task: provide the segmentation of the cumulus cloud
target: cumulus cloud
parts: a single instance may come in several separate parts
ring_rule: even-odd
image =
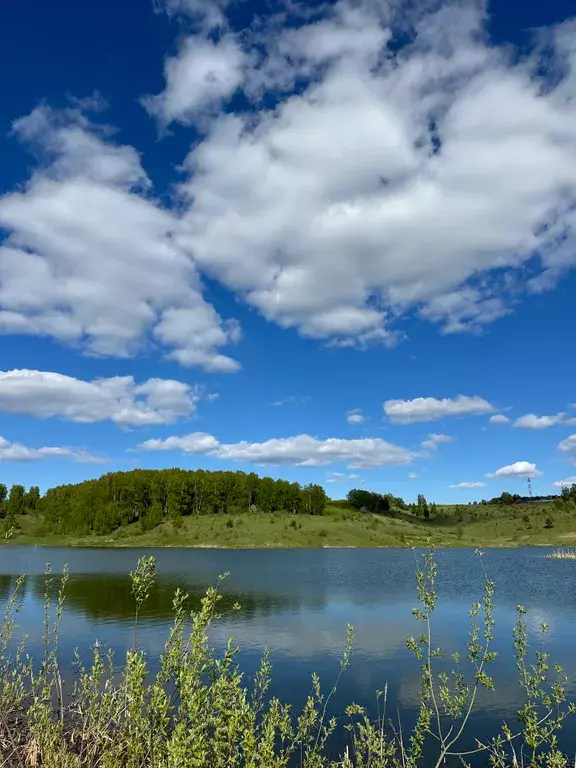
[[[25,187],[0,199],[0,224],[9,234],[0,251],[0,332],[49,336],[93,354],[129,356],[155,343],[180,363],[216,371],[235,371],[239,364],[221,350],[241,338],[238,323],[222,318],[203,296],[201,275],[217,281],[272,322],[333,346],[393,345],[403,338],[402,319],[411,313],[439,326],[442,333],[478,332],[508,313],[528,294],[551,289],[576,262],[576,47],[573,43],[574,20],[551,29],[546,44],[553,79],[542,72],[540,51],[518,57],[489,43],[485,5],[470,0],[406,15],[405,4],[338,0],[313,14],[294,3],[245,30],[232,30],[225,17],[225,0],[156,0],[156,6],[191,17],[193,30],[165,62],[165,89],[143,100],[149,111],[166,125],[172,121],[194,128],[172,211],[152,199],[152,186],[135,149],[113,142],[110,132],[96,131],[77,107],[57,113],[44,106],[14,124],[16,136],[40,149],[41,162]],[[398,28],[410,42],[402,46],[393,36]]]
[[[0,198],[0,226],[9,232],[0,249],[0,333],[46,336],[79,347],[89,354],[129,357],[156,343],[183,365],[197,366],[207,370],[232,371],[239,367],[237,362],[219,352],[221,347],[239,340],[239,327],[233,320],[223,321],[202,296],[199,273],[190,255],[174,242],[179,218],[159,206],[149,195],[151,185],[134,148],[113,143],[107,130],[95,128],[77,108],[57,112],[43,106],[13,123],[16,136],[35,150],[41,160],[25,188]]]
[[[447,333],[477,332],[511,311],[526,292],[550,289],[575,262],[576,192],[576,114],[575,47],[568,43],[572,27],[564,23],[551,32],[549,42],[556,81],[544,82],[538,55],[514,57],[507,48],[489,46],[484,5],[466,1],[409,19],[395,17],[406,5],[337,1],[309,22],[303,13],[295,23],[269,26],[261,19],[257,31],[243,34],[243,65],[228,33],[204,45],[192,40],[167,67],[166,90],[159,98],[166,117],[188,124],[207,99],[229,99],[239,87],[250,107],[223,111],[206,126],[204,140],[194,146],[184,165],[189,177],[180,190],[185,213],[180,241],[201,267],[279,326],[297,328],[301,334],[345,346],[396,342],[401,336],[401,316],[415,312]],[[412,43],[398,47],[391,30],[411,24]],[[215,72],[209,98],[203,77],[213,68]],[[210,63],[200,60],[192,73],[187,63],[206,53]]]
[[[265,465],[282,465],[289,464],[306,467],[321,466],[337,462],[343,462],[353,469],[410,464],[417,454],[404,448],[387,442],[379,438],[348,439],[330,438],[323,440],[305,434],[287,438],[278,438],[259,443],[246,441],[230,444],[219,443],[214,436],[204,433],[193,433],[188,435],[148,440],[139,445],[140,449],[149,451],[172,450],[181,450],[187,453],[203,453],[220,459]]]
[[[570,487],[576,483],[576,476],[572,476],[563,480],[555,481],[552,485],[557,488],[561,488]]]
[[[440,443],[448,443],[453,442],[454,438],[448,435],[442,434],[431,433],[426,440],[421,442],[421,447],[428,450],[435,450]]]
[[[561,441],[558,445],[558,450],[565,452],[576,452],[576,434],[574,434]]]
[[[348,423],[353,424],[360,424],[366,422],[366,417],[363,413],[361,409],[354,409],[347,412],[346,419]]]
[[[449,488],[459,488],[472,489],[484,487],[486,486],[486,483],[479,481],[462,481],[462,482],[450,485]]]
[[[193,413],[201,393],[201,389],[176,380],[152,378],[137,385],[132,376],[120,376],[87,381],[53,372],[14,369],[10,371],[0,371],[0,411],[27,415],[39,418],[57,417],[75,422],[88,423],[109,420],[123,427],[131,427],[172,423]]]
[[[167,59],[165,66],[166,89],[158,95],[146,97],[143,102],[149,113],[156,116],[165,126],[175,120],[185,124],[191,124],[200,112],[212,107],[218,107],[222,101],[231,96],[237,90],[243,79],[244,55],[234,36],[228,35],[215,42],[195,35],[185,39],[177,56]]]
[[[514,428],[535,429],[545,429],[563,423],[564,421],[565,414],[561,413],[551,416],[538,416],[531,413],[517,418],[513,425]]]
[[[440,399],[430,397],[407,400],[396,399],[385,401],[384,406],[384,413],[393,423],[404,424],[433,421],[448,417],[478,415],[489,413],[495,409],[490,403],[478,396],[470,396],[460,395],[453,399],[446,398]]]
[[[503,414],[495,414],[489,418],[489,423],[496,424],[506,424],[510,423],[510,418],[509,418]]]
[[[192,454],[199,454],[212,453],[218,448],[219,444],[217,440],[212,435],[201,432],[197,432],[182,436],[171,436],[165,439],[150,439],[140,444],[138,448],[148,451],[158,451],[179,450],[185,453]]]
[[[543,473],[538,470],[535,463],[524,461],[518,461],[512,464],[497,469],[494,473],[487,473],[486,477],[490,478],[507,477],[532,478],[540,477]]]
[[[34,448],[28,447],[16,442],[12,442],[0,436],[0,461],[35,461],[52,458],[68,458],[81,463],[104,463],[106,459],[95,456],[85,450],[54,446],[49,446],[38,448]]]

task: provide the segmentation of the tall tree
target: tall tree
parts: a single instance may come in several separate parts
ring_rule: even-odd
[[[4,484],[0,483],[0,518],[4,517],[6,513],[6,501],[8,494],[8,487]]]
[[[24,513],[25,509],[25,496],[26,494],[24,486],[19,484],[15,484],[11,487],[7,503],[7,513],[12,516],[20,515]]]
[[[25,511],[32,514],[35,513],[38,507],[40,499],[40,490],[38,486],[31,486],[29,490],[26,494],[24,499],[24,503]]]
[[[327,496],[322,486],[315,484],[309,484],[303,489],[305,510],[308,514],[317,515],[323,514],[327,503]]]

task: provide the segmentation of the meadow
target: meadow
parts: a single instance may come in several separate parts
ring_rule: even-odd
[[[576,508],[575,504],[533,503],[508,505],[438,506],[437,516],[427,520],[409,513],[396,511],[394,516],[358,512],[342,503],[327,504],[322,515],[277,513],[271,514],[247,513],[186,516],[177,527],[168,519],[144,533],[139,523],[124,525],[105,535],[54,534],[45,530],[41,516],[22,515],[16,519],[17,525],[9,539],[11,544],[35,544],[69,546],[173,546],[246,548],[313,547],[397,547],[433,545],[439,547],[500,547],[544,545],[566,547],[576,544]]]

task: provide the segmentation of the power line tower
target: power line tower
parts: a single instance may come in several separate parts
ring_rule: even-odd
[[[528,494],[531,499],[533,496],[532,489],[531,478],[529,477],[527,477]]]

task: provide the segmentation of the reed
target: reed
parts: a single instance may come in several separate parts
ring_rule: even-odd
[[[572,560],[576,560],[576,549],[570,548],[564,548],[553,551],[546,556],[551,559]]]

